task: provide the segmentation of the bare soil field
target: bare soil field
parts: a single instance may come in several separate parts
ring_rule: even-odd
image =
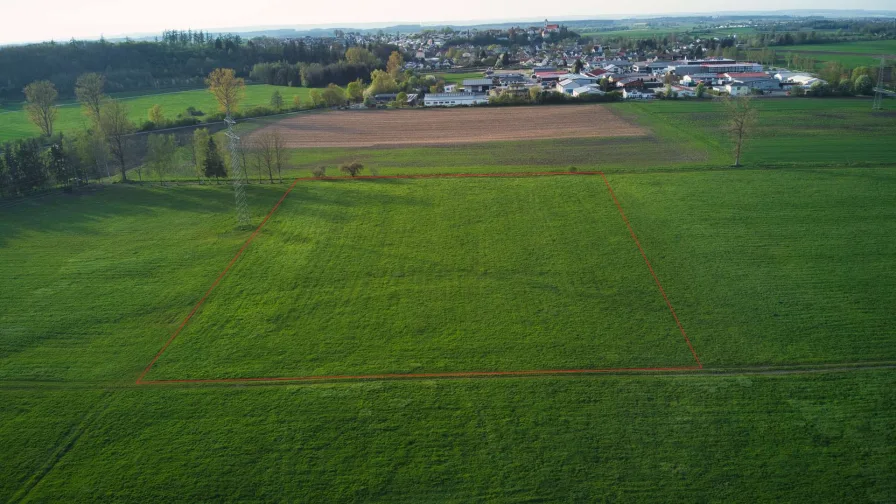
[[[623,137],[647,135],[646,131],[615,114],[608,108],[596,104],[575,106],[491,107],[413,110],[339,111],[314,114],[302,114],[275,122],[256,131],[252,136],[273,129],[279,130],[285,137],[287,146],[292,148],[313,147],[361,147],[465,143],[552,138]]]

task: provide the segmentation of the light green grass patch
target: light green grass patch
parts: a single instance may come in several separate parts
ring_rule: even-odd
[[[302,183],[287,199],[244,256],[149,373],[147,379],[295,376],[676,366],[696,364],[604,184],[598,176],[563,176],[546,178],[403,180]]]

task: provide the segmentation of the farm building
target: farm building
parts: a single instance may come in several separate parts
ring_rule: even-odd
[[[607,94],[600,89],[599,85],[595,84],[590,84],[580,87],[576,88],[572,90],[572,96],[577,97],[585,95],[602,95]]]
[[[480,79],[463,79],[463,88],[465,92],[472,93],[485,93],[495,86],[494,80],[490,78],[484,78]]]
[[[426,94],[424,98],[424,106],[429,107],[439,106],[444,107],[467,106],[483,104],[488,104],[488,95],[484,93],[456,92],[454,93],[434,93]]]
[[[752,89],[757,89],[763,91],[779,91],[781,88],[781,83],[776,79],[767,76],[765,77],[748,77],[736,78],[732,80],[732,83],[746,86]]]
[[[632,89],[625,88],[623,91],[623,98],[627,100],[640,100],[651,99],[656,98],[652,92],[647,92],[632,88]]]

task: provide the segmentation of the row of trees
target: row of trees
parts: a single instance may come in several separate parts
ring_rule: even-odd
[[[22,90],[30,82],[46,80],[52,82],[61,96],[66,98],[74,96],[77,77],[85,73],[104,73],[108,92],[201,85],[205,76],[216,68],[234,68],[238,75],[247,76],[253,65],[260,63],[318,64],[324,67],[342,61],[350,65],[358,63],[346,60],[346,46],[335,40],[313,39],[285,40],[263,37],[244,40],[237,35],[212,36],[203,32],[191,32],[165,31],[161,41],[73,41],[66,43],[52,42],[19,46],[4,47],[0,52],[0,68],[4,69],[0,85],[0,100],[18,101],[23,98]],[[364,48],[384,62],[395,46],[375,43]]]

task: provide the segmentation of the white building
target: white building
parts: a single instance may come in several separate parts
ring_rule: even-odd
[[[637,100],[651,99],[656,98],[652,92],[647,92],[636,89],[623,89],[623,98],[627,100],[633,99]]]
[[[717,86],[712,89],[722,93],[726,93],[732,96],[740,96],[747,95],[751,94],[751,88],[742,84],[734,83],[730,84],[727,84],[723,86]]]
[[[430,93],[425,95],[424,100],[424,106],[429,107],[439,106],[442,107],[468,106],[483,104],[488,104],[488,95],[484,93],[452,92],[454,93]]]
[[[595,84],[590,84],[585,86],[579,87],[572,90],[572,96],[577,97],[584,95],[602,95],[607,94],[600,89],[599,85]]]

